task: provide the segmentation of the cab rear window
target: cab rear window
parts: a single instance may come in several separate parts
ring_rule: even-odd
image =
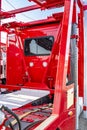
[[[24,48],[24,52],[25,56],[33,56],[46,55],[50,55],[52,48],[54,40],[54,37],[52,36],[46,36],[48,37],[43,37],[33,38],[29,38],[25,39]]]

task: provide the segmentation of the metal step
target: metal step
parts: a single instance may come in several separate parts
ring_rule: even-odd
[[[26,89],[21,89],[20,91],[16,91],[8,94],[0,94],[0,105],[4,105],[11,109],[19,108],[20,107],[27,104],[28,103],[30,103],[47,95],[51,92],[43,90]]]

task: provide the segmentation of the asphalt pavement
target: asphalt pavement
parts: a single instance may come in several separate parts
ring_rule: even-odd
[[[79,119],[79,127],[80,129],[78,130],[87,130],[87,119],[83,118],[82,115],[82,113]]]

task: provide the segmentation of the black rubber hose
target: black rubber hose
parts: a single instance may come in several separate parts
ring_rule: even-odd
[[[14,116],[17,121],[19,128],[19,130],[21,130],[21,124],[19,119],[17,115],[11,110],[7,107],[6,106],[2,106],[2,110],[3,109],[13,116]]]

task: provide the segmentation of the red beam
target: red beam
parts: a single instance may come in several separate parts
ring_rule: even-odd
[[[53,8],[60,7],[64,6],[64,2],[61,1],[61,2],[58,3],[58,2],[47,4],[46,8]]]
[[[9,14],[8,12],[4,12],[0,11],[0,19],[10,18],[11,17],[15,17],[15,14]]]
[[[78,0],[78,4],[80,8],[81,7],[83,6],[83,1],[82,0]]]
[[[24,12],[33,10],[38,9],[41,7],[38,5],[31,5],[33,6],[28,6],[26,7],[13,10],[6,12],[4,12],[0,11],[0,19],[11,18],[9,17],[14,17],[15,15],[16,14]]]
[[[17,9],[9,11],[7,12],[10,14],[16,14],[29,11],[37,9],[41,8],[40,7],[39,5],[31,5],[33,6],[29,6],[22,8]]]
[[[87,5],[84,5],[84,10],[87,10]]]
[[[29,0],[27,1],[32,1],[36,3],[42,7],[43,9],[48,8],[60,7],[64,5],[64,1],[66,0]]]

